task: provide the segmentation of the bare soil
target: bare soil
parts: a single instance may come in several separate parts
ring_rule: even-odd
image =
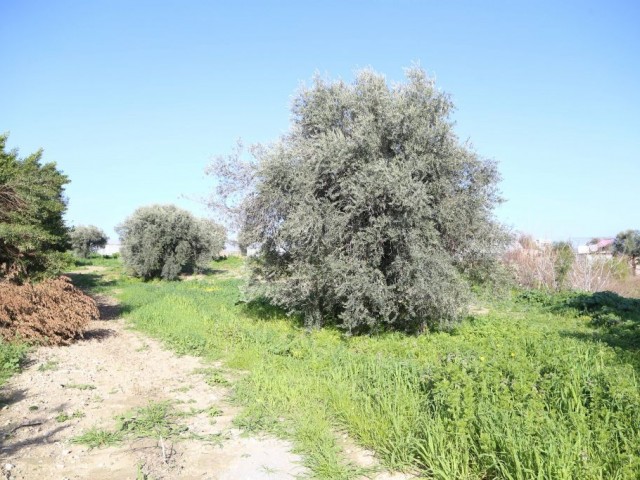
[[[3,387],[0,415],[0,468],[5,479],[157,479],[257,479],[291,479],[306,475],[299,456],[292,452],[290,443],[265,436],[246,436],[231,423],[238,410],[227,402],[228,388],[208,385],[196,369],[213,367],[197,358],[176,355],[162,348],[158,342],[126,329],[123,320],[118,318],[117,305],[113,299],[98,297],[98,302],[102,312],[102,320],[92,321],[84,339],[65,347],[42,347],[32,351],[27,367]],[[85,445],[72,443],[72,439],[95,427],[111,430],[116,428],[115,417],[159,401],[168,401],[176,411],[191,412],[203,409],[208,411],[178,418],[185,433],[173,438],[126,438],[118,445],[91,449]],[[213,408],[221,412],[213,418],[207,413]]]

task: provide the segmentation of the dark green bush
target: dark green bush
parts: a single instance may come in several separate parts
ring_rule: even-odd
[[[6,151],[7,135],[0,135],[0,278],[5,277],[21,280],[31,276],[36,278],[48,275],[56,275],[69,264],[69,258],[63,253],[68,247],[68,232],[63,220],[66,204],[64,196],[64,185],[69,182],[68,178],[57,169],[55,163],[41,164],[42,150],[22,159],[18,155],[18,150]]]
[[[224,228],[211,221],[197,218],[188,212],[171,205],[154,205],[139,208],[116,229],[122,242],[121,253],[124,265],[136,276],[147,279],[160,277],[169,280],[176,279],[180,273],[188,273],[201,270],[207,267],[210,261],[218,255],[224,246],[226,238]]]

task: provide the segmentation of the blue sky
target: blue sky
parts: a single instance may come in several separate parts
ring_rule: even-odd
[[[480,154],[498,161],[503,180],[500,187],[507,202],[496,211],[499,219],[516,229],[552,239],[613,235],[625,228],[640,228],[640,3],[632,1],[582,2],[344,1],[251,2],[171,1],[34,1],[0,0],[1,75],[0,132],[10,132],[9,147],[18,147],[24,156],[42,146],[45,161],[54,161],[70,178],[68,220],[70,224],[96,224],[116,240],[113,228],[140,205],[172,202],[203,216],[207,213],[197,202],[183,197],[205,196],[213,183],[202,173],[212,155],[229,152],[239,136],[247,143],[272,141],[288,129],[290,100],[298,87],[318,72],[331,78],[352,79],[356,69],[370,66],[395,82],[403,79],[403,68],[418,62],[455,101],[457,130],[462,139],[470,139]]]

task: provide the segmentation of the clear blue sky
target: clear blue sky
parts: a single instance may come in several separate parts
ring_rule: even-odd
[[[0,96],[0,132],[10,132],[9,147],[18,147],[24,156],[42,146],[47,161],[54,161],[70,178],[68,219],[70,224],[96,224],[116,239],[112,228],[139,206],[152,203],[175,203],[200,215],[207,214],[197,203],[180,197],[206,195],[212,182],[202,173],[212,154],[228,153],[239,136],[247,143],[272,141],[288,129],[289,103],[295,90],[317,72],[332,78],[352,79],[355,70],[369,65],[392,81],[403,79],[403,68],[419,62],[453,98],[457,108],[455,118],[460,138],[471,140],[480,154],[498,160],[503,178],[501,188],[507,201],[497,212],[499,219],[515,228],[549,239],[612,235],[625,228],[640,228],[640,5],[637,1],[568,2],[358,1],[223,2],[201,1],[40,1],[0,0]]]

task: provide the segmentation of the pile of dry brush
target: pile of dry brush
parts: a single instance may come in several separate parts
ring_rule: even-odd
[[[99,311],[94,301],[73,285],[67,276],[46,280],[36,284],[26,283],[22,285],[17,285],[7,282],[0,282],[0,336],[8,342],[18,338],[26,342],[48,345],[68,345],[75,339],[83,337],[83,333],[90,320],[99,319]]]

